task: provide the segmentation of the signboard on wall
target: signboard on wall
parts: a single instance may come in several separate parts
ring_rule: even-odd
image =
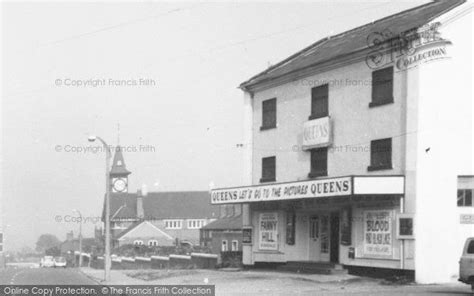
[[[460,214],[460,224],[474,224],[474,215],[472,214]]]
[[[266,212],[264,213],[260,213],[259,220],[259,249],[264,250],[278,250],[278,212]]]
[[[393,222],[391,210],[372,210],[368,211],[364,211],[364,255],[388,256],[392,256],[392,227]]]
[[[351,195],[352,193],[352,186],[351,177],[342,177],[338,178],[334,178],[286,183],[253,186],[224,189],[217,189],[212,191],[211,196],[211,204],[236,203],[240,203],[264,201],[308,198]]]
[[[322,118],[316,119],[305,122],[303,128],[303,149],[312,149],[312,148],[329,146],[331,143],[331,132],[330,117],[324,117]]]
[[[252,244],[252,228],[250,227],[245,227],[243,228],[243,232],[242,243],[245,244]]]

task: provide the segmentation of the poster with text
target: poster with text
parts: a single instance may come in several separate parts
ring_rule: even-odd
[[[267,212],[265,213],[260,213],[259,220],[259,234],[260,232],[259,241],[259,249],[264,250],[278,250],[278,232],[277,228],[278,224],[278,212]]]
[[[388,210],[371,210],[369,211],[364,211],[364,255],[388,256],[392,256],[392,211]]]

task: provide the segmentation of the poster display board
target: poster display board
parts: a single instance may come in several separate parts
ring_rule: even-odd
[[[260,213],[259,220],[259,250],[278,250],[278,212],[266,212],[264,213]]]
[[[393,215],[392,210],[369,210],[364,212],[364,256],[392,256],[393,250],[392,239]]]

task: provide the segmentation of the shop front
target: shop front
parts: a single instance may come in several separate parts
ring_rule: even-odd
[[[314,262],[323,262],[347,265],[393,268],[402,268],[401,251],[403,247],[397,233],[398,219],[403,216],[401,204],[404,197],[404,176],[348,176],[343,177],[245,187],[218,189],[212,191],[211,198],[213,204],[232,203],[244,203],[243,258],[245,265],[252,265],[259,262],[276,263],[284,263],[293,261]]]

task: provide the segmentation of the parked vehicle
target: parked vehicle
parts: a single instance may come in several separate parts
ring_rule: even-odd
[[[461,258],[459,262],[459,266],[460,270],[459,275],[459,281],[471,285],[471,289],[474,290],[474,236],[466,240]]]
[[[55,269],[57,267],[61,267],[66,268],[67,264],[67,262],[65,258],[63,257],[55,257],[54,260],[54,265]]]
[[[54,261],[54,260],[53,256],[46,256],[41,259],[41,261],[40,266],[43,267],[53,267],[55,266]]]

